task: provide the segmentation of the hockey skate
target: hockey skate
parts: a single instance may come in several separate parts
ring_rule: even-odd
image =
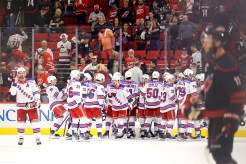
[[[155,131],[154,133],[150,130],[149,132],[152,138],[157,138],[158,136],[158,131]]]
[[[53,130],[51,130],[50,133],[50,139],[57,139],[61,136],[59,135],[54,133],[56,132]]]
[[[18,145],[22,146],[24,141],[24,138],[22,137],[20,137],[18,143]]]
[[[90,139],[90,135],[86,133],[80,133],[80,137],[79,135],[80,139],[80,141],[89,141]]]
[[[72,136],[72,141],[79,141],[79,137],[77,133],[73,133]]]
[[[145,137],[145,130],[141,130],[140,132],[140,136],[143,140]]]
[[[68,133],[66,135],[66,139],[64,140],[72,140],[72,135]]]
[[[166,133],[166,137],[165,135],[166,139],[176,139],[176,137],[171,135],[170,133]]]
[[[120,139],[124,137],[124,133],[123,132],[121,133],[117,133],[115,136],[116,139]]]
[[[147,138],[151,138],[152,136],[150,132],[145,131],[145,137]]]
[[[101,139],[102,137],[102,133],[100,132],[98,132],[98,138]]]
[[[90,131],[87,131],[86,134],[86,136],[89,136],[91,138],[94,136],[90,134]]]
[[[129,129],[127,133],[127,137],[128,139],[133,138],[135,138],[136,134],[135,133],[132,129]]]
[[[180,141],[186,141],[187,139],[187,138],[184,133],[179,133],[177,137],[177,140]]]
[[[186,133],[187,141],[194,140],[194,138],[191,133]]]
[[[159,139],[164,140],[166,139],[166,137],[163,131],[159,131],[158,133],[159,137]]]
[[[37,138],[36,139],[36,143],[37,145],[41,145],[41,141],[39,137]]]
[[[201,141],[201,134],[199,134],[201,133],[197,134],[193,137],[195,139],[193,140]]]
[[[102,138],[109,138],[109,131],[107,131],[103,134]]]

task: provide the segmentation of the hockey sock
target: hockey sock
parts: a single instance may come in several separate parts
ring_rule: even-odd
[[[122,134],[123,132],[125,120],[126,119],[120,118],[117,119],[118,127],[118,133]]]
[[[155,132],[159,130],[159,127],[161,123],[161,117],[154,117],[154,130]]]
[[[203,128],[207,128],[208,124],[208,120],[201,120],[200,124],[201,122],[201,130]]]
[[[51,129],[55,131],[56,133],[57,129],[59,129],[63,120],[63,118],[57,118],[54,123],[53,127]]]
[[[130,117],[129,120],[129,128],[133,130],[134,132],[135,130],[135,117]]]
[[[79,127],[80,133],[85,133],[87,129],[87,118],[83,117],[81,119],[80,117],[79,123]]]
[[[24,137],[24,129],[26,125],[26,123],[24,122],[18,122],[17,126],[18,128],[17,127],[18,132],[18,136],[22,138]]]
[[[92,119],[88,119],[87,126],[87,130],[85,130],[90,132],[92,124]]]
[[[31,124],[33,128],[33,132],[36,138],[39,138],[40,136],[40,127],[39,122],[31,122]]]
[[[187,126],[187,131],[188,133],[192,133],[192,131],[194,128],[194,121],[189,120]]]
[[[167,120],[161,120],[161,125],[160,123],[159,130],[161,130],[163,132],[167,131],[166,130]]]
[[[167,132],[171,134],[172,134],[172,132],[174,124],[174,120],[168,120],[166,128],[167,128]]]
[[[79,120],[78,118],[73,118],[72,123],[72,129],[73,133],[77,133]]]
[[[106,129],[106,131],[109,131],[110,128],[112,123],[112,118],[110,117],[106,117],[105,125]]]
[[[144,125],[145,119],[143,118],[139,118],[139,121],[141,128],[142,131],[144,129]]]
[[[187,124],[187,120],[183,119],[178,120],[180,121],[179,126],[179,133],[185,133],[186,132]]]
[[[102,118],[97,118],[96,120],[96,124],[97,132],[102,132]]]
[[[144,125],[144,129],[148,132],[150,128],[152,120],[153,120],[153,117],[149,117],[147,118],[146,119]]]
[[[199,134],[200,134],[200,120],[195,120],[194,123],[194,127],[196,135]]]

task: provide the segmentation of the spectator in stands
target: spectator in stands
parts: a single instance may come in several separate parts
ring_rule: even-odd
[[[115,18],[119,18],[117,17],[118,11],[119,10],[115,2],[112,2],[111,5],[111,7],[108,11],[108,15],[107,16],[108,22],[109,24],[113,24],[113,23],[115,19]],[[119,19],[118,20],[119,22]]]
[[[213,15],[212,24],[216,26],[222,26],[226,28],[227,29],[228,29],[230,18],[230,16],[226,13],[223,5],[220,5],[219,7],[219,11],[217,12]]]
[[[158,21],[155,17],[151,22],[150,26],[148,30],[148,33],[151,35],[149,36],[150,42],[150,49],[153,50],[160,50],[160,28],[159,26]]]
[[[132,68],[134,67],[134,62],[135,64],[136,60],[134,56],[134,50],[133,49],[129,49],[128,54],[128,58],[125,59],[124,66],[124,70],[127,71]]]
[[[148,29],[147,28],[145,25],[145,21],[144,19],[140,19],[139,24],[136,28],[135,33],[135,38],[137,46],[137,49],[140,50],[145,50],[146,44],[146,33]]]
[[[54,58],[53,53],[51,49],[47,47],[47,41],[45,40],[42,41],[41,42],[41,47],[37,49],[36,53],[35,54],[35,58],[34,56],[35,60],[35,63],[39,63],[37,64],[40,65],[42,64],[42,55],[37,52],[45,51],[43,52],[48,52],[51,56],[54,61]]]
[[[192,22],[193,20],[193,10],[194,0],[186,0],[186,8],[185,13]]]
[[[133,21],[134,16],[133,11],[133,10],[129,5],[129,0],[124,0],[123,2],[123,6],[120,7],[118,11],[118,17],[120,22],[123,23],[132,23]]]
[[[94,52],[92,51],[90,51],[88,56],[85,57],[86,61],[86,65],[90,64],[92,61],[92,57],[94,56]]]
[[[100,31],[98,36],[99,44],[99,50],[100,52],[102,46],[102,55],[107,56],[107,54],[109,58],[111,58],[113,53],[113,49],[115,49],[115,38],[113,33],[112,30],[109,29],[104,27],[104,28],[102,27]]]
[[[68,35],[64,33],[60,35],[61,42],[60,40],[57,44],[57,48],[60,53],[59,54],[59,64],[69,64],[70,60],[69,61],[70,55],[71,54],[69,54],[71,50],[71,43],[72,42],[68,41]]]
[[[2,4],[3,2],[6,10],[5,15],[6,13],[6,26],[8,27],[8,31],[9,33],[13,33],[14,28],[16,24],[16,22],[20,22],[21,18],[20,17],[20,13],[19,13],[20,11],[21,1],[19,0],[4,0],[6,1],[1,1]],[[15,20],[18,19],[17,21]],[[19,18],[18,17],[19,14]]]
[[[90,13],[88,21],[89,24],[91,24],[91,30],[92,28],[91,32],[92,30],[93,39],[96,38],[96,37],[98,33],[99,32],[95,31],[95,25],[97,25],[99,21],[99,16],[101,16],[103,20],[104,21],[99,23],[100,25],[103,24],[104,26],[105,20],[106,20],[104,15],[100,10],[100,8],[98,4],[95,4],[94,7],[94,11],[91,13]]]
[[[142,60],[140,55],[136,55],[135,58],[135,62],[139,62],[140,64],[140,69],[142,70],[143,74],[147,74],[147,67],[146,63]]]
[[[131,79],[139,84],[140,84],[143,73],[141,69],[140,70],[141,64],[140,62],[135,62],[134,67],[129,70],[132,74],[132,78]]]
[[[43,49],[38,49],[37,52],[41,57],[41,63],[42,67],[46,70],[45,71],[49,72],[50,75],[54,74],[56,72],[55,65],[54,61],[51,54],[47,51],[41,50]]]
[[[113,51],[116,53],[113,53],[112,58],[111,57],[107,65],[107,69],[108,69],[110,74],[112,75],[116,72],[119,72],[120,70],[119,54],[117,51]]]
[[[78,51],[81,55],[82,53],[82,58],[86,58],[84,57],[88,55],[91,48],[90,47],[89,43],[90,37],[88,33],[84,30],[83,29],[79,29],[78,32],[79,33],[78,38]]]
[[[190,67],[191,59],[191,57],[187,54],[187,50],[185,46],[182,50],[182,54],[178,57],[175,66],[176,64],[176,71],[178,72],[182,72],[186,69]]]
[[[51,20],[50,21],[49,26],[51,31],[54,32],[58,33],[62,33],[64,32],[64,28],[63,27],[65,23],[64,20],[62,13],[62,10],[59,8],[58,7],[55,11],[55,13]]]
[[[86,11],[87,13],[86,8],[87,7],[86,4],[82,3],[82,0],[80,1],[76,1],[74,7],[75,5],[75,12],[76,22],[80,28],[81,23],[84,23],[86,20]]]
[[[103,83],[103,87],[104,85],[105,89],[110,82],[110,78],[111,80],[108,69],[107,68],[104,64],[98,64],[96,67],[96,69],[94,73],[94,80],[95,78],[97,73],[102,73],[105,77],[105,81]]]
[[[28,39],[28,37],[24,30],[21,28],[20,27],[20,32],[23,34],[21,35],[16,32],[18,30],[16,29],[15,28],[13,35],[9,36],[7,44],[7,46],[13,49],[17,49],[21,51],[22,51],[22,42]]]
[[[122,50],[127,50],[128,48],[128,44],[130,40],[133,40],[132,33],[129,27],[128,23],[124,23],[123,26],[123,28],[122,33],[123,31],[122,36]]]
[[[170,36],[169,34],[170,38],[170,45],[168,46],[172,51],[173,49],[175,54],[175,50],[179,49],[179,38],[178,40],[179,34],[179,28],[178,19],[177,17],[173,17],[172,22],[169,28]]]
[[[83,70],[82,73],[89,71],[90,73],[94,74],[94,72],[96,69],[97,63],[98,65],[98,59],[97,61],[98,56],[94,54],[93,55],[91,58],[91,63],[87,65],[86,66]]]
[[[5,62],[1,62],[0,65],[0,101],[3,101],[4,102],[9,100],[9,97],[8,92],[10,88],[11,84],[11,81],[7,80],[9,79],[9,73],[7,69],[6,64]]]
[[[40,11],[35,18],[36,18],[34,22],[35,32],[38,33],[49,33],[50,31],[49,26],[50,20],[49,9],[48,9],[44,7],[43,6]]]
[[[236,51],[238,52],[239,56],[246,54],[246,37],[242,32],[241,35],[239,38],[240,39],[236,41]]]
[[[105,18],[101,16],[98,16],[98,22],[95,26],[94,28],[94,32],[92,32],[92,36],[93,40],[92,40],[94,43],[94,48],[95,50],[99,50],[98,47],[99,46],[98,39],[98,35],[102,28],[106,28],[107,27],[107,23],[105,22]]]
[[[41,0],[41,1],[38,6],[39,6],[39,10],[41,10],[42,8],[46,8],[44,9],[50,10],[52,8],[52,4],[51,4],[50,0]]]
[[[81,58],[80,61],[79,71],[82,72],[86,66],[86,62],[85,58]]]
[[[112,23],[112,30],[114,33],[117,32],[119,33],[121,26],[118,18],[114,18],[113,22]]]
[[[150,10],[152,14],[153,12],[154,19],[155,17],[158,21],[159,23],[161,20],[161,19],[160,15],[163,14],[161,10],[158,6],[158,4],[157,0],[153,0],[152,8]]]
[[[140,19],[149,19],[149,7],[146,5],[145,5],[143,0],[138,0],[138,1],[134,9],[135,13],[136,20],[136,24],[137,26],[140,22]]]
[[[183,18],[183,22],[180,24],[179,29],[179,39],[180,39],[182,43],[182,47],[184,47],[189,48],[191,43],[192,43],[194,34],[194,31],[196,31],[196,25],[192,22],[188,20],[188,16],[186,15],[184,15]]]
[[[22,7],[24,14],[24,23],[25,27],[33,27],[36,13],[38,12],[38,6],[39,0],[32,0],[34,1],[26,0],[22,0]],[[32,29],[28,30],[31,31],[31,30]]]
[[[57,8],[58,10],[58,8],[61,9],[62,13],[64,14],[64,4],[63,4],[59,1],[55,1],[54,6],[52,12],[52,14],[55,14]]]
[[[152,62],[152,72],[156,71],[160,73],[161,74],[162,74],[161,70],[158,66],[157,61],[157,59],[153,59]]]
[[[191,67],[194,73],[194,74],[198,74],[202,73],[202,56],[201,52],[197,49],[197,47],[196,43],[192,43],[190,47],[190,48],[192,52],[191,63]]]
[[[48,85],[48,81],[47,80],[49,76],[48,72],[44,69],[42,65],[39,65],[37,69],[37,84],[40,89],[40,94],[41,102],[49,102],[46,92],[46,89]]]
[[[76,70],[76,62],[75,61],[71,61],[70,64],[70,71]]]

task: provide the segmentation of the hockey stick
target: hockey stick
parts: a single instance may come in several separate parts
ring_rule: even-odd
[[[51,134],[53,135],[49,137],[52,138],[58,131],[62,126],[64,123],[64,122],[68,122],[67,121],[70,117],[70,113],[68,113],[66,117],[65,116],[65,120],[64,118],[63,120],[60,125],[60,127],[53,133],[55,134]],[[65,127],[64,128],[65,130]]]

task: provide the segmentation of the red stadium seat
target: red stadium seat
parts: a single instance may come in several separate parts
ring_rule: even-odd
[[[146,57],[146,51],[144,50],[135,50],[134,53],[135,58],[136,56],[140,56],[142,58],[140,59],[145,59]]]
[[[53,51],[54,60],[58,60],[59,58],[59,51]]]
[[[129,41],[129,43],[128,48],[131,49],[135,50],[136,48],[136,42],[134,41]]]
[[[47,42],[48,38],[48,33],[34,33],[34,41],[39,41],[46,40]]]
[[[124,58],[127,58],[128,56],[128,51],[122,51]]]
[[[160,51],[150,50],[147,52],[147,58],[150,59],[158,59],[160,56]]]
[[[41,48],[41,42],[34,42],[34,48],[35,50],[39,48],[40,46]]]
[[[53,51],[58,50],[57,47],[57,42],[48,42],[48,43],[47,47],[51,49]]]

